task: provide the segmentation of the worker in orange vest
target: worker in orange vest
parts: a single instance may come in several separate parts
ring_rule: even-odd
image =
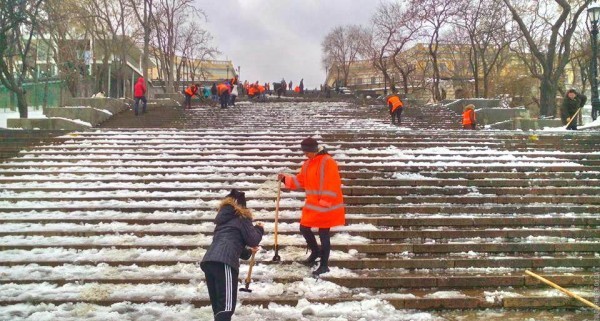
[[[475,106],[473,104],[469,104],[464,108],[462,124],[464,129],[476,130],[476,117],[474,109]]]
[[[194,95],[199,96],[197,97],[201,98],[200,93],[199,95],[198,89],[200,86],[200,84],[193,84],[185,89],[183,92],[185,96],[185,99],[184,108],[191,109],[191,100]]]
[[[231,86],[228,81],[217,85],[217,93],[220,99],[221,108],[227,108],[227,106],[229,102],[229,98],[231,87]]]
[[[399,123],[396,124],[400,125],[401,123],[401,116],[403,109],[403,103],[400,98],[396,93],[393,94],[389,96],[388,97],[387,102],[389,109],[389,110],[391,117],[391,123],[395,125],[395,117]]]
[[[301,149],[307,158],[302,165],[300,171],[297,175],[279,174],[277,178],[284,183],[286,188],[293,189],[304,189],[306,197],[300,221],[300,231],[305,239],[308,247],[311,251],[310,256],[302,263],[312,266],[320,255],[320,266],[312,274],[316,276],[329,272],[328,263],[331,249],[330,240],[330,227],[345,225],[345,208],[341,186],[341,180],[337,163],[315,139],[308,137],[301,142]],[[318,228],[321,245],[320,249],[311,228]]]
[[[248,88],[247,94],[250,99],[251,99],[258,95],[259,94],[259,90],[256,84],[250,84]]]

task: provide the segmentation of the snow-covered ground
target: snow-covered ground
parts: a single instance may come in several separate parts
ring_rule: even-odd
[[[7,128],[7,119],[18,118],[20,117],[18,111],[11,111],[7,109],[1,109],[0,112],[0,128]],[[43,113],[42,109],[40,108],[36,110],[30,108],[28,111],[28,118],[32,119],[47,118]]]
[[[207,298],[206,284],[198,264],[211,240],[212,218],[220,199],[233,187],[246,188],[249,208],[254,209],[256,220],[267,220],[263,246],[273,244],[275,190],[273,183],[278,171],[297,172],[301,159],[296,146],[302,135],[267,132],[253,133],[246,143],[231,146],[228,142],[244,142],[245,137],[230,131],[103,131],[68,134],[68,143],[22,152],[22,158],[5,161],[0,169],[0,209],[4,220],[82,219],[81,223],[6,222],[0,225],[0,233],[24,233],[20,235],[0,235],[1,259],[16,266],[0,266],[0,278],[10,282],[0,283],[0,301],[65,299],[78,300],[104,299],[125,301],[107,306],[91,304],[18,304],[0,307],[0,320],[211,320],[210,307],[196,308],[188,301]],[[253,269],[252,294],[239,292],[239,299],[302,298],[294,307],[272,303],[266,308],[239,305],[233,321],[269,320],[320,320],[339,321],[446,320],[444,313],[395,309],[387,300],[427,298],[470,298],[470,293],[454,289],[431,289],[420,294],[379,291],[366,288],[348,288],[326,280],[309,278],[310,269],[297,263],[276,265],[259,263]],[[359,168],[354,172],[385,176],[390,182],[411,181],[416,185],[438,179],[430,174],[453,172],[457,168],[511,172],[560,166],[585,171],[578,158],[600,153],[576,153],[527,150],[509,151],[502,148],[502,142],[486,142],[484,137],[473,142],[449,142],[443,146],[435,138],[421,142],[423,147],[377,146],[376,141],[365,140],[362,148],[344,148],[344,142],[332,142],[333,154],[341,165]],[[331,260],[359,261],[368,259],[351,246],[377,244],[377,240],[353,235],[352,231],[385,231],[388,227],[362,223],[335,228],[332,243],[348,245],[348,250],[332,250]],[[306,256],[304,241],[297,232],[299,223],[279,222],[281,256],[287,261],[300,261]],[[303,202],[303,192],[286,192],[281,202],[280,218],[298,220]],[[384,217],[421,218],[482,218],[496,215],[390,213]],[[512,239],[519,243],[577,243],[582,241],[563,237],[532,236]],[[334,266],[324,277],[341,279],[362,278],[363,272]],[[520,292],[504,289],[484,291],[483,296],[488,302],[524,295]],[[478,199],[485,196],[476,187],[458,184],[455,197]],[[445,243],[454,244],[503,243],[501,238],[457,238]],[[102,284],[103,279],[153,279],[161,282],[145,284]],[[384,166],[431,167],[431,172],[410,171],[384,172],[377,169]],[[507,268],[470,268],[455,272],[493,274],[513,272]],[[137,304],[127,302],[135,299],[172,300],[182,303],[171,306],[153,302]],[[352,301],[330,305],[310,302],[322,298],[345,298]],[[543,213],[543,217],[585,217],[593,213]],[[165,220],[148,224],[128,224],[110,219]],[[257,255],[259,262],[270,261],[274,251],[262,249]],[[489,254],[466,251],[447,256],[474,258]],[[389,208],[397,205],[418,208],[423,204],[409,204],[401,196]],[[200,223],[168,223],[170,219],[202,219]],[[366,211],[347,215],[354,218],[378,217]],[[397,251],[396,258],[411,260],[415,254]],[[488,258],[497,260],[514,258],[499,253]],[[460,204],[433,203],[428,205],[464,207]],[[176,278],[190,279],[189,283],[169,283]],[[245,262],[240,268],[240,278],[249,270]],[[173,189],[166,191],[147,191],[149,187]],[[37,283],[10,283],[24,278]],[[51,281],[64,279],[73,281],[62,285]],[[57,266],[43,265],[53,261],[66,262]],[[69,245],[90,246],[95,248],[74,249]],[[126,265],[112,266],[109,262],[131,262]],[[413,273],[429,274],[437,272],[424,269]],[[472,206],[491,207],[494,203],[480,203]],[[163,231],[165,235],[135,235]],[[421,244],[435,244],[435,240],[423,239]],[[50,236],[25,234],[55,232]],[[31,250],[11,248],[19,246],[35,247]],[[385,206],[366,203],[364,208]],[[555,294],[538,290],[539,296]],[[87,224],[86,219],[105,222]],[[160,265],[161,261],[172,261],[171,265]],[[521,207],[545,205],[533,203]],[[447,191],[456,188],[439,186]],[[57,190],[34,190],[51,187]],[[446,227],[428,229],[443,231]],[[348,199],[362,197],[351,194]]]

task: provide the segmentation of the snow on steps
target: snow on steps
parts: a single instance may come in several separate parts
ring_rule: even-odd
[[[487,168],[465,158],[453,159],[451,151],[465,134],[453,131],[445,141],[438,134],[430,144],[402,146],[385,137],[378,141],[376,133],[365,133],[363,141],[374,139],[375,143],[358,146],[361,134],[333,136],[320,133],[327,144],[339,145],[340,159],[350,162],[358,158],[361,163],[344,171],[349,211],[349,226],[334,234],[333,271],[317,281],[304,278],[310,270],[293,262],[305,256],[300,237],[294,233],[302,197],[297,193],[283,193],[281,254],[286,261],[279,265],[270,263],[272,238],[268,233],[255,272],[254,294],[239,299],[245,304],[267,305],[271,303],[298,305],[305,293],[311,302],[331,303],[375,299],[388,300],[395,308],[505,308],[579,306],[574,302],[549,291],[522,275],[522,269],[535,269],[589,298],[594,274],[600,265],[597,248],[599,226],[597,193],[587,193],[585,187],[596,188],[600,177],[593,164],[584,164],[580,158],[598,159],[584,143],[581,150],[551,152],[561,139],[542,135],[538,141],[548,141],[537,150],[527,136],[517,134],[508,145],[492,134],[480,135],[480,142],[491,141],[475,155],[484,164],[519,149],[513,156],[527,158],[521,163],[506,158],[507,166]],[[48,153],[22,152],[24,158],[11,162],[25,169],[19,175],[9,166],[0,179],[1,229],[10,233],[1,236],[0,273],[2,304],[88,302],[99,305],[152,301],[175,305],[208,305],[198,262],[210,237],[210,221],[219,198],[239,180],[249,193],[271,178],[283,167],[295,172],[301,159],[294,153],[301,135],[280,133],[285,154],[278,150],[270,135],[250,133],[233,138],[226,132],[205,142],[196,142],[203,132],[181,132],[193,140],[175,141],[174,132],[147,131],[139,134],[126,131],[111,133],[98,132],[70,137],[73,153],[63,154],[59,146],[40,148]],[[179,150],[192,142],[207,152],[183,154],[204,170],[187,169],[185,164],[172,164],[148,175],[145,170],[159,167],[136,150],[151,152],[173,162],[171,147]],[[250,205],[271,231],[274,200],[265,195],[252,195]],[[257,170],[235,156],[245,151],[264,150],[273,166],[262,166]],[[388,162],[404,150],[424,166],[369,166],[363,163]],[[97,158],[94,145],[122,142],[135,148]],[[100,280],[78,273],[74,266],[113,269],[113,277]],[[45,166],[57,156],[72,165],[75,159],[94,160],[80,166]],[[46,283],[25,274],[14,277],[17,270],[43,269]],[[181,268],[183,263],[189,276],[169,277],[165,270]],[[463,269],[491,269],[489,274],[464,276]],[[99,170],[106,161],[123,162],[124,166]],[[395,176],[398,170],[411,172],[429,168],[410,177]],[[230,151],[224,159],[212,158],[213,165],[202,163],[225,150]],[[471,233],[481,233],[483,239],[467,240]],[[502,232],[499,237],[488,234],[488,227]],[[410,277],[398,269],[424,274]],[[373,224],[367,228],[352,228],[352,224]],[[506,185],[522,187],[523,191],[506,189]],[[438,154],[429,147],[443,145]],[[137,278],[124,273],[134,268]],[[442,166],[454,162],[465,164],[460,166]],[[149,188],[161,182],[160,191]],[[554,267],[558,270],[544,273],[546,267]],[[345,147],[361,149],[346,153]],[[433,186],[446,190],[436,194]],[[389,151],[379,146],[395,146]],[[460,201],[470,197],[470,205]],[[379,275],[389,270],[391,277]],[[98,183],[77,185],[83,181]],[[218,184],[198,186],[212,181]],[[557,232],[566,233],[557,240]],[[257,163],[261,157],[250,156]],[[32,246],[28,251],[18,246]],[[247,270],[243,264],[240,276]],[[112,291],[118,283],[118,294]],[[442,230],[429,231],[434,226]]]

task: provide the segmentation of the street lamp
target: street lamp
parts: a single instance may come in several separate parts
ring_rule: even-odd
[[[590,66],[591,93],[592,115],[592,119],[596,121],[600,107],[600,102],[598,93],[597,64],[597,49],[598,24],[600,17],[600,5],[594,2],[588,9],[588,16],[590,21],[591,27],[591,32],[592,40],[591,38],[592,56]]]

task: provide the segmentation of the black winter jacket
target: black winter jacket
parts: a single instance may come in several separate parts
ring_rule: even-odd
[[[249,209],[244,208],[237,204],[233,198],[228,197],[222,201],[217,215],[215,219],[216,226],[214,232],[212,243],[202,259],[202,262],[219,262],[224,263],[237,270],[239,269],[239,258],[248,259],[250,256],[250,251],[245,248],[258,246],[264,233],[264,229],[260,226],[252,226],[252,215]]]

